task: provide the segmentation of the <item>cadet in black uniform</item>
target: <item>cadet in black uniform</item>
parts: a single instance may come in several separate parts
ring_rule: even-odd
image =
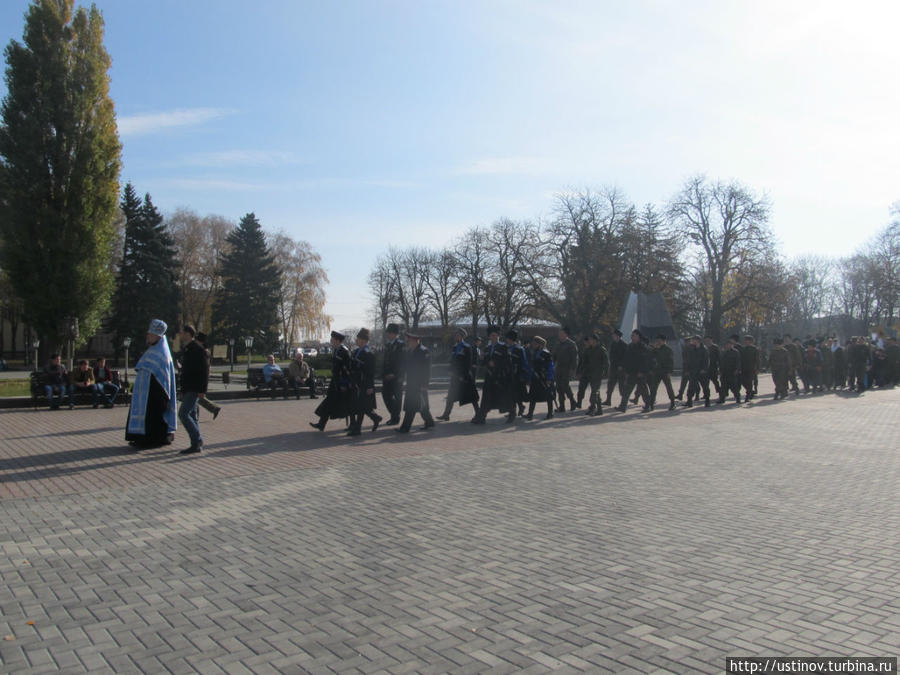
[[[376,431],[382,420],[381,416],[374,412],[377,406],[376,401],[374,380],[375,366],[375,358],[369,349],[368,344],[370,336],[368,329],[362,327],[356,336],[357,348],[353,351],[351,359],[351,383],[352,401],[351,422],[348,435],[354,436],[361,434],[361,426],[364,416],[368,416],[373,422],[372,432]]]
[[[351,355],[348,347],[344,344],[345,336],[334,330],[331,334],[332,358],[332,376],[326,396],[316,409],[315,414],[320,417],[317,423],[310,422],[310,425],[323,432],[329,419],[339,419],[349,417],[352,411],[352,400],[350,369]]]
[[[399,337],[400,329],[396,323],[390,323],[386,329],[387,340],[384,350],[384,357],[382,369],[382,397],[390,417],[386,424],[391,425],[398,424],[400,420],[400,414],[402,406],[402,392],[404,375],[403,366],[405,347],[404,341]]]
[[[500,329],[493,326],[488,328],[489,334],[489,344],[485,347],[482,362],[484,369],[484,381],[478,414],[471,421],[476,424],[484,424],[488,412],[495,409],[507,414],[514,413],[515,404],[512,399],[509,383],[511,367],[509,354],[506,344],[499,342]]]
[[[421,343],[421,336],[407,333],[407,344],[409,348],[405,356],[406,391],[403,404],[404,416],[401,426],[395,431],[402,433],[409,432],[416,413],[420,413],[424,421],[424,430],[434,427],[435,423],[430,411],[428,393],[430,378],[431,359],[429,351]]]
[[[451,353],[449,366],[450,374],[450,382],[444,412],[437,418],[448,422],[453,405],[457,402],[461,405],[472,403],[477,415],[479,398],[475,384],[473,364],[474,360],[473,349],[466,343],[467,331],[463,328],[457,328],[455,335],[456,342]]]

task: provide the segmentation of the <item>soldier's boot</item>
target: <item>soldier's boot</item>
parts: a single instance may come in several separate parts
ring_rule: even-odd
[[[528,413],[525,417],[526,420],[532,420],[533,418],[533,414],[536,406],[536,402],[532,401],[529,405]],[[551,405],[551,411],[552,409],[552,403]]]
[[[704,407],[706,407],[706,408],[710,407],[710,401],[709,397],[706,397],[704,400]]]
[[[676,404],[675,399],[670,399],[670,403],[669,410],[671,411],[675,409],[676,408]]]
[[[327,417],[321,416],[318,423],[309,422],[310,426],[319,430],[320,431],[324,431],[327,421]]]
[[[552,403],[548,403],[548,411],[546,417],[545,415],[545,420],[553,419],[554,415],[553,410],[553,405]]]
[[[592,403],[588,408],[585,414],[585,415],[589,416],[593,415],[596,409],[594,405]]]
[[[450,417],[450,413],[454,404],[448,400],[446,403],[445,408],[442,414],[435,418],[445,421],[449,421]]]
[[[524,403],[519,403],[518,406],[518,415],[520,416],[524,416],[525,407]]]
[[[506,423],[509,424],[514,422],[516,416],[515,411],[511,411],[508,415],[506,419]]]
[[[368,416],[372,420],[373,424],[372,430],[373,434],[377,429],[383,420],[383,419],[380,415],[373,413],[369,413]]]

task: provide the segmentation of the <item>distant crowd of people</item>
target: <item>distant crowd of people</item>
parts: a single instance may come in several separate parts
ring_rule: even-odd
[[[643,412],[654,411],[660,385],[664,385],[671,410],[686,396],[685,407],[692,407],[695,401],[711,406],[713,389],[720,405],[731,395],[737,404],[757,396],[761,356],[753,336],[731,335],[720,349],[712,337],[691,336],[684,349],[682,383],[677,395],[671,383],[676,358],[665,334],[658,334],[652,342],[639,330],[633,330],[627,343],[621,331],[615,329],[608,350],[599,334],[586,335],[581,352],[566,326],[559,329],[555,349],[549,352],[546,339],[537,335],[522,345],[517,332],[490,327],[487,345],[469,344],[466,329],[457,329],[450,359],[450,381],[444,412],[436,418],[448,421],[453,405],[473,405],[472,424],[484,424],[490,411],[500,411],[511,424],[519,416],[532,420],[537,404],[546,404],[546,418],[581,408],[590,389],[585,415],[601,415],[617,390],[621,399],[616,409],[624,413],[629,403],[642,402]],[[900,381],[900,346],[893,337],[874,345],[863,337],[851,338],[845,347],[834,338],[799,340],[787,335],[775,340],[768,359],[778,400],[787,397],[790,387],[799,395],[798,377],[805,393],[846,388],[860,393],[867,388],[893,386]],[[374,432],[384,419],[375,412],[375,358],[369,347],[370,332],[364,328],[356,335],[356,349],[350,350],[342,333],[332,332],[332,379],[325,399],[316,410],[319,420],[309,424],[322,431],[330,419],[350,419],[348,435],[359,435],[364,417],[371,419]],[[424,430],[434,426],[427,395],[430,382],[430,354],[418,335],[409,331],[403,341],[398,324],[388,325],[381,377],[383,402],[390,416],[385,425],[399,424],[398,432],[408,432],[417,413],[424,419]],[[484,376],[480,393],[475,383],[479,368]],[[606,381],[605,401],[601,392],[604,377]],[[577,394],[570,386],[577,379]]]
[[[397,432],[408,433],[417,414],[422,417],[425,430],[435,426],[435,419],[449,420],[453,405],[473,405],[472,424],[485,424],[491,411],[499,411],[510,424],[519,416],[532,421],[537,405],[546,406],[545,420],[586,406],[585,415],[596,416],[613,405],[613,395],[619,394],[618,412],[626,412],[628,405],[642,403],[642,412],[654,411],[661,385],[665,390],[670,411],[682,400],[684,406],[722,404],[732,395],[737,405],[757,396],[761,354],[752,336],[731,335],[721,347],[711,337],[691,336],[684,345],[681,385],[676,395],[671,377],[675,369],[675,354],[664,333],[651,338],[634,329],[625,341],[622,331],[614,330],[608,348],[598,332],[584,336],[581,350],[566,327],[558,328],[556,345],[551,353],[543,336],[533,336],[523,345],[517,331],[489,327],[486,345],[457,328],[449,363],[449,385],[442,414],[432,417],[428,397],[431,380],[431,356],[420,335],[408,330],[403,338],[399,324],[388,324],[381,371],[382,399],[389,416],[386,422],[376,411],[376,360],[367,328],[357,333],[353,350],[345,344],[347,337],[337,331],[331,333],[332,360],[331,379],[324,398],[315,410],[314,428],[323,432],[329,420],[347,420],[347,435],[358,436],[367,417],[374,433],[381,424],[398,425]],[[215,417],[222,409],[206,398],[210,358],[205,336],[186,324],[180,332],[181,350],[173,359],[166,336],[167,324],[154,319],[146,335],[147,348],[135,366],[136,373],[125,437],[135,447],[149,447],[172,443],[179,418],[191,441],[182,454],[202,453],[203,442],[198,423],[198,406],[205,406]],[[900,346],[894,337],[872,342],[861,335],[841,344],[835,337],[798,339],[787,335],[776,339],[766,358],[775,387],[774,398],[844,389],[861,393],[869,387],[892,387],[900,382]],[[84,359],[70,376],[55,353],[45,371],[47,400],[56,409],[65,399],[72,408],[74,392],[90,392],[95,406],[113,406],[118,389],[102,356],[92,368]],[[299,399],[302,387],[308,388],[310,398],[317,398],[314,372],[298,350],[285,373],[271,354],[262,370],[266,386],[287,396],[290,387]],[[176,364],[180,369],[181,405],[176,405]]]

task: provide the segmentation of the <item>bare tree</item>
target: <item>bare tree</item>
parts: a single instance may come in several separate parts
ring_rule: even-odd
[[[375,325],[379,326],[382,332],[386,330],[387,324],[392,317],[396,301],[396,281],[389,258],[381,254],[376,260],[376,262],[368,278],[369,289],[373,296]]]
[[[833,313],[836,305],[835,262],[823,256],[805,255],[795,259],[789,267],[793,286],[786,313],[793,319],[808,320]]]
[[[669,202],[667,213],[670,221],[696,250],[696,266],[702,269],[709,287],[708,332],[717,340],[721,337],[724,314],[749,299],[764,301],[771,276],[769,263],[777,258],[770,230],[768,226],[769,204],[765,197],[760,198],[739,183],[710,182],[702,175],[689,180],[681,191]]]
[[[447,329],[460,312],[461,298],[459,291],[464,279],[460,273],[459,261],[452,251],[447,249],[429,251],[428,273],[425,279],[425,289],[427,302],[440,322],[442,328]]]
[[[202,218],[190,209],[180,208],[167,219],[167,225],[172,235],[182,263],[179,272],[178,282],[182,301],[182,323],[191,323],[199,330],[210,330],[213,304],[216,294],[221,289],[220,261],[228,246],[226,239],[234,225],[222,216],[210,215]]]
[[[500,219],[487,230],[487,247],[486,291],[484,295],[483,314],[488,323],[496,325],[505,330],[515,325],[524,317],[530,315],[534,305],[530,272],[533,263],[535,250],[540,240],[538,229],[534,224],[527,222],[518,222],[508,219]]]
[[[461,311],[471,318],[471,330],[473,335],[477,334],[479,321],[482,317],[486,293],[486,279],[488,264],[487,239],[487,233],[485,229],[480,227],[473,227],[464,234],[456,243],[453,249],[453,254],[457,262],[462,300]]]
[[[327,274],[321,264],[321,256],[313,250],[308,242],[293,239],[282,231],[268,237],[269,245],[281,274],[282,284],[278,307],[282,338],[286,345],[294,345],[305,339],[321,334],[329,329],[332,319],[324,311],[326,299],[325,287],[328,282]]]
[[[425,293],[426,283],[429,273],[430,256],[428,250],[423,248],[396,249],[392,247],[388,250],[387,258],[389,262],[389,267],[395,283],[396,312],[405,325],[413,329],[417,329],[420,321],[426,318],[427,304]]]
[[[530,268],[532,286],[538,309],[549,317],[569,326],[576,332],[586,332],[603,324],[616,321],[628,288],[625,278],[624,260],[626,253],[626,244],[622,236],[625,218],[634,210],[620,191],[614,188],[606,188],[597,194],[590,191],[558,194],[554,218],[544,227],[543,236],[535,265]]]

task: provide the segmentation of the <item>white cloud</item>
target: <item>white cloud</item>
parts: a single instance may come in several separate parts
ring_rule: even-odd
[[[300,164],[301,162],[294,153],[287,151],[245,150],[229,150],[216,152],[197,153],[182,158],[180,162],[181,165],[208,167],[238,166],[271,167]]]
[[[196,126],[232,114],[234,110],[217,108],[196,108],[192,109],[183,109],[165,112],[133,115],[118,117],[117,122],[119,133],[123,136],[134,136],[150,134],[166,129],[189,126]]]

